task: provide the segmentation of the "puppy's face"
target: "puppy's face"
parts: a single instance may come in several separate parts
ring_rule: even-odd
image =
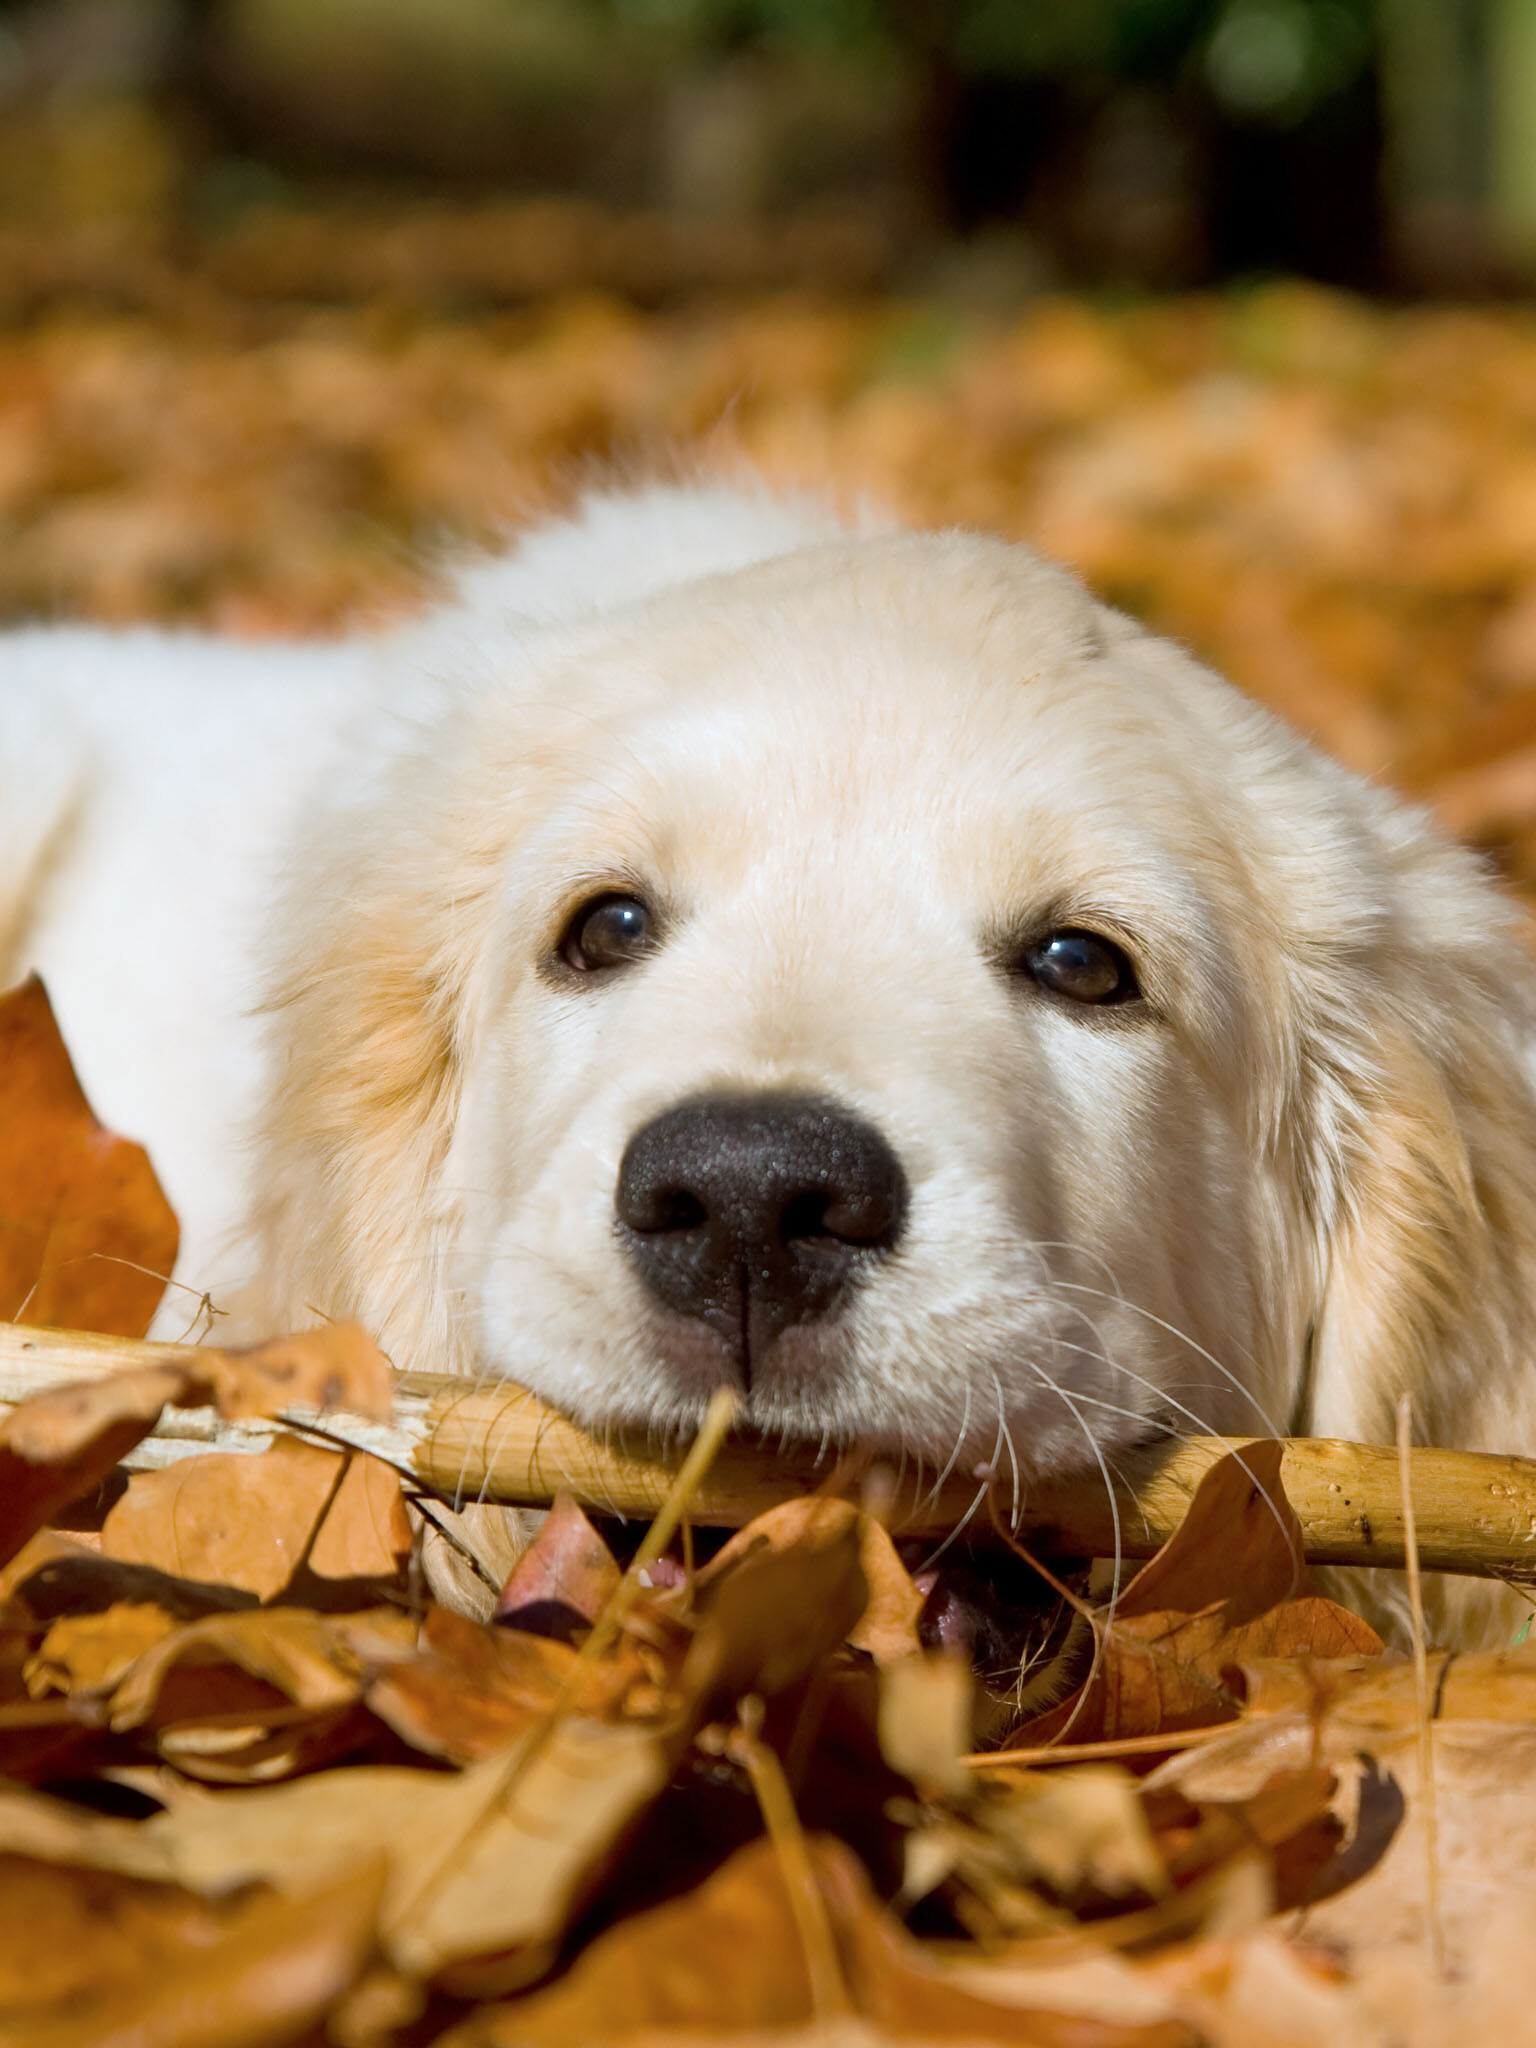
[[[1139,636],[1029,557],[981,542],[901,538],[822,549],[659,601],[621,626],[580,634],[538,689],[562,708],[517,845],[499,873],[492,930],[462,1036],[463,1085],[444,1182],[459,1203],[454,1282],[478,1308],[481,1357],[588,1422],[686,1428],[718,1385],[742,1390],[751,1422],[778,1435],[898,1446],[937,1467],[957,1457],[1021,1471],[1086,1463],[1161,1429],[1283,1427],[1306,1337],[1306,1289],[1275,1280],[1316,1262],[1305,1177],[1276,1132],[1297,1079],[1294,916],[1277,908],[1285,861],[1308,866],[1314,922],[1335,916],[1319,874],[1349,860],[1349,835],[1321,800],[1292,802],[1284,836],[1251,785],[1257,714],[1188,663],[1138,660]],[[1267,722],[1256,745],[1275,786],[1303,773]]]

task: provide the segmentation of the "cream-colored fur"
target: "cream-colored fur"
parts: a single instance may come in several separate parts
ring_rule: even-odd
[[[42,968],[101,1113],[151,1144],[189,1228],[179,1277],[267,1327],[328,1313],[361,1315],[402,1364],[514,1376],[588,1423],[686,1431],[731,1363],[724,1348],[651,1301],[616,1241],[613,1192],[625,1144],[645,1121],[698,1092],[794,1089],[837,1100],[885,1135],[911,1185],[906,1231],[833,1317],[789,1328],[751,1373],[750,1418],[770,1436],[879,1440],[928,1465],[1093,1471],[1158,1427],[1390,1437],[1404,1387],[1430,1440],[1536,1452],[1536,1121],[1533,976],[1497,890],[1423,818],[1329,762],[1226,684],[1022,549],[967,534],[844,533],[817,510],[726,490],[657,489],[604,499],[465,577],[451,601],[408,631],[317,648],[230,648],[199,638],[36,631],[14,636],[0,686],[0,965]],[[1009,965],[1026,936],[1066,926],[1104,932],[1134,959],[1144,1000],[1100,1010],[1051,997]],[[584,982],[548,970],[572,910],[606,888],[643,896],[660,922],[652,956]],[[1449,1640],[1498,1640],[1522,1609],[1503,1589],[1443,1584],[1433,1621]],[[1365,1592],[1391,1621],[1394,1581]]]

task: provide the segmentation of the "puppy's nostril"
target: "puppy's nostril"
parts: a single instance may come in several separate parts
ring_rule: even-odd
[[[833,1247],[876,1248],[893,1241],[898,1218],[893,1202],[886,1193],[873,1191],[847,1192],[814,1188],[788,1198],[779,1219],[779,1237],[786,1247],[800,1241]]]
[[[708,1220],[707,1208],[697,1195],[685,1188],[662,1188],[651,1193],[638,1204],[633,1204],[624,1219],[630,1228],[644,1234],[694,1231],[703,1226]]]
[[[844,1192],[824,1200],[820,1227],[824,1233],[845,1243],[875,1248],[892,1244],[899,1228],[904,1202],[904,1188],[891,1186],[854,1192]]]
[[[790,1198],[784,1206],[779,1221],[779,1237],[786,1246],[796,1241],[835,1241],[842,1235],[831,1224],[828,1197],[821,1190],[813,1190]]]

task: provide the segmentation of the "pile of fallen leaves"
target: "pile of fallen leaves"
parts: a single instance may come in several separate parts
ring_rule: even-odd
[[[1432,1728],[1413,1667],[1307,1583],[1273,1445],[1214,1467],[1179,1533],[1116,1599],[1079,1603],[1082,1653],[1053,1705],[1009,1711],[1010,1676],[925,1646],[928,1586],[860,1504],[829,1494],[784,1503],[714,1546],[688,1527],[686,1479],[658,1524],[613,1548],[570,1499],[558,1501],[482,1623],[427,1597],[403,1477],[380,1459],[325,1442],[324,1410],[386,1416],[393,1375],[360,1331],[336,1327],[243,1351],[149,1346],[143,1364],[21,1399],[0,1423],[0,2043],[376,2048],[758,2040],[1015,2042],[1046,2048],[1525,2040],[1525,1930],[1536,1907],[1536,1650],[1432,1660]],[[101,1273],[170,1263],[176,1227],[137,1149],[99,1129],[80,1097],[37,984],[0,1003],[0,1313],[142,1335],[158,1289],[113,1293]],[[233,1418],[322,1413],[257,1455],[149,1441],[166,1410]],[[1005,1747],[973,1753],[983,1720]]]

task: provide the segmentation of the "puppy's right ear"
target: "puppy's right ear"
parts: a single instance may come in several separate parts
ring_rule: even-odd
[[[1401,1397],[1409,1394],[1418,1442],[1536,1455],[1536,975],[1515,934],[1509,909],[1466,853],[1444,844],[1426,822],[1396,810],[1391,846],[1400,864],[1390,913],[1356,956],[1336,962],[1307,1032],[1301,1115],[1308,1209],[1317,1233],[1318,1277],[1307,1382],[1295,1424],[1302,1434],[1391,1443]],[[1462,1646],[1506,1640],[1518,1603],[1490,1582],[1443,1579],[1426,1588],[1432,1626]],[[1367,1602],[1391,1627],[1400,1624],[1403,1594],[1398,1574],[1373,1574]]]
[[[1536,1232],[1536,1140],[1511,1044],[1468,1004],[1445,1040],[1435,1028],[1421,1040],[1401,1018],[1381,1022],[1349,1060],[1349,1093],[1331,1104],[1330,1154],[1313,1175],[1314,1211],[1323,1227],[1321,1300],[1313,1323],[1311,1374],[1302,1426],[1310,1433],[1388,1442],[1394,1433],[1398,1399],[1408,1391],[1428,1441],[1469,1444],[1489,1435],[1490,1417],[1526,1353],[1536,1304],[1531,1298]],[[1526,1425],[1536,1449],[1535,1406]]]

